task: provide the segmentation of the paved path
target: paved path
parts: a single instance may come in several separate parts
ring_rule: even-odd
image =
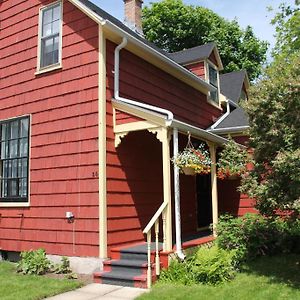
[[[54,296],[46,299],[47,300],[103,300],[131,300],[148,291],[147,290],[138,288],[126,287],[111,285],[103,284],[99,284],[93,283],[95,284],[90,284],[79,289]]]

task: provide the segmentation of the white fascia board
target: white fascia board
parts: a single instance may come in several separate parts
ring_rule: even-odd
[[[208,129],[208,130],[210,133],[221,134],[239,133],[242,133],[246,131],[251,127],[249,126],[238,126],[234,127],[231,127],[215,129]]]
[[[229,140],[223,137],[217,135],[204,129],[188,124],[178,120],[173,120],[171,127],[176,128],[178,128],[179,131],[187,133],[188,132],[193,136],[201,138],[207,141],[213,142],[221,145],[229,142]]]
[[[162,54],[158,51],[152,48],[138,39],[128,33],[109,21],[110,20],[106,20],[104,27],[108,26],[107,27],[114,32],[118,34],[122,37],[124,36],[133,44],[137,46],[142,48],[147,52],[155,56],[166,63],[170,66],[178,70],[183,73],[183,74],[196,82],[196,83],[201,85],[209,91],[216,91],[217,89],[196,75],[189,71],[179,64]]]
[[[176,69],[182,73],[182,74],[201,86],[208,91],[216,91],[216,88],[197,76],[166,56],[162,54],[128,33],[117,26],[108,20],[101,18],[101,17],[78,0],[68,0],[70,2],[92,19],[99,24],[105,27],[119,35],[121,37],[126,37],[130,42],[138,47],[142,48],[144,50],[148,53],[153,55],[160,60],[165,62],[171,67]]]

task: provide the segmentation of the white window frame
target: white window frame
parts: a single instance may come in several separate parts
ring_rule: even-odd
[[[210,61],[208,60],[206,60],[205,63],[205,80],[209,83],[210,83],[209,78],[209,67],[211,67],[217,71],[217,92],[218,102],[215,101],[210,98],[210,93],[208,93],[207,97],[207,101],[211,104],[219,108],[221,108],[220,101],[220,87],[219,72],[218,67]]]
[[[62,68],[62,37],[63,21],[62,23],[63,15],[63,2],[60,0],[55,2],[54,2],[46,6],[41,7],[39,10],[39,21],[38,32],[37,63],[37,70],[35,74],[38,74]],[[42,67],[41,65],[41,61],[42,57],[41,58],[42,45],[41,47],[42,42],[42,38],[43,18],[43,12],[48,9],[56,5],[60,5],[61,13],[60,25],[59,30],[59,36],[58,57],[58,61],[57,63]]]

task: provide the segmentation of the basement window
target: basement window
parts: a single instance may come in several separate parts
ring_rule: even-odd
[[[47,6],[40,9],[39,26],[39,40],[38,67],[38,71],[41,71],[61,67],[62,33],[62,6],[61,2],[57,2]]]
[[[28,202],[28,178],[29,146],[29,117],[24,117],[5,121],[0,121],[0,202]]]

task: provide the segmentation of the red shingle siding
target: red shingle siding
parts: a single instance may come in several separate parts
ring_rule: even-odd
[[[147,224],[162,202],[162,179],[161,144],[152,134],[145,132],[131,134],[124,138],[118,149],[114,148],[114,136],[111,123],[107,123],[107,172],[108,180],[107,184],[108,192],[107,200],[108,206],[108,247],[118,246],[123,243],[136,242],[144,240],[142,229]],[[151,104],[172,111],[178,119],[203,128],[208,127],[220,114],[220,110],[208,104],[205,95],[178,80],[129,52],[122,49],[120,64],[121,69],[120,76],[120,94],[124,97]],[[185,218],[182,222],[183,230],[186,234],[195,232],[197,216],[195,212],[196,205],[194,185],[190,177],[183,181],[183,195],[182,208]],[[115,45],[107,40],[107,120],[112,120],[112,112],[111,99],[113,95],[113,62]],[[119,114],[118,119],[119,123],[121,118],[128,118],[127,122],[135,121],[126,114]],[[119,223],[118,227],[115,222]]]
[[[0,120],[27,114],[32,116],[31,132],[30,177],[30,208],[0,208],[1,219],[0,226],[0,246],[3,250],[18,251],[27,249],[43,247],[48,253],[75,256],[98,256],[98,226],[98,180],[95,175],[98,169],[98,29],[97,25],[67,1],[64,1],[63,13],[63,31],[62,70],[36,76],[38,19],[39,7],[51,3],[50,1],[13,1],[7,0],[0,3],[1,28],[0,43],[1,80],[0,85]],[[72,211],[75,216],[74,230],[75,234],[73,239],[73,225],[68,223],[65,218],[66,211]]]
[[[198,62],[190,65],[187,65],[186,68],[198,76],[203,79],[205,79],[205,68],[203,60],[202,62]]]

